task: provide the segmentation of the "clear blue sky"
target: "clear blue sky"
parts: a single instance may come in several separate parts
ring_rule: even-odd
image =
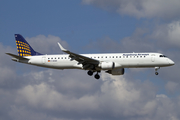
[[[66,41],[71,45],[77,45],[77,43],[81,45],[86,45],[91,40],[95,40],[102,37],[108,36],[116,40],[122,39],[124,37],[131,35],[136,28],[136,27],[141,21],[136,19],[132,17],[124,16],[120,16],[119,14],[105,11],[96,7],[83,5],[80,0],[57,1],[57,0],[50,1],[48,0],[28,1],[23,1],[20,0],[16,1],[3,1],[0,6],[1,24],[0,22],[1,27],[0,31],[1,35],[1,40],[4,40],[4,44],[11,44],[14,38],[13,34],[17,33],[21,34],[26,37],[31,37],[36,36],[40,34],[46,35],[53,35],[58,36],[62,39]]]
[[[142,1],[126,0],[28,0],[0,0],[0,55],[1,59],[0,64],[0,120],[18,120],[31,119],[45,120],[54,119],[58,120],[63,119],[71,120],[88,119],[88,120],[95,119],[99,120],[110,119],[138,120],[145,119],[149,119],[160,120],[158,119],[176,120],[180,119],[179,113],[180,109],[180,88],[179,74],[180,60],[179,54],[180,52],[180,18],[179,14],[180,8],[180,2],[177,0],[171,1],[157,0],[159,1],[146,0]],[[21,64],[11,61],[10,57],[3,53],[8,52],[17,53],[14,36],[17,33],[23,35],[31,45],[32,47],[41,52],[48,53],[61,53],[56,42],[61,42],[67,47],[77,53],[117,52],[159,52],[164,54],[171,58],[175,62],[174,66],[166,68],[160,68],[158,77],[154,75],[154,68],[150,69],[125,69],[125,76],[112,76],[101,72],[101,79],[97,81],[87,75],[86,71],[74,70],[58,70],[44,69],[37,67]]]

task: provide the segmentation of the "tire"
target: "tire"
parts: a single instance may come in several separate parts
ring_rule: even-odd
[[[97,79],[101,78],[100,77],[97,73],[94,77]]]
[[[87,73],[90,77],[91,76],[93,75],[93,72],[89,70]]]
[[[155,75],[158,75],[158,72],[155,72]]]

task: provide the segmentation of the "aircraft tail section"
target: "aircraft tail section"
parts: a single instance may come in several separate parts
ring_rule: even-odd
[[[17,51],[19,56],[29,56],[42,55],[42,54],[35,51],[33,49],[23,37],[23,36],[19,34],[15,34],[15,38],[17,47]]]

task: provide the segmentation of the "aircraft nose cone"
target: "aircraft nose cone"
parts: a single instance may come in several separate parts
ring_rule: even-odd
[[[174,65],[175,63],[173,61],[169,59],[170,60],[168,60],[170,65]]]

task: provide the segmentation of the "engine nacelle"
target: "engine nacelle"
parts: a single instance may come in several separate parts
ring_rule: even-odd
[[[103,62],[101,63],[100,63],[99,67],[103,70],[110,70],[114,69],[115,65],[115,63],[113,62]]]
[[[119,68],[121,69],[116,69],[105,71],[108,73],[114,75],[123,75],[125,71],[124,68]]]

